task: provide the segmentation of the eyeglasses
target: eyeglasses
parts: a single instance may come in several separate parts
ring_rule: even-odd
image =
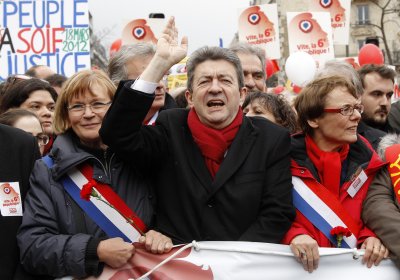
[[[331,113],[339,113],[345,116],[349,116],[353,115],[354,111],[355,110],[356,110],[361,114],[362,114],[364,110],[364,106],[361,104],[357,104],[352,106],[350,105],[343,106],[342,108],[332,109],[324,109],[324,112]]]
[[[39,134],[34,137],[37,139],[37,140],[40,146],[44,146],[48,144],[49,142],[49,136],[48,136],[44,134]]]
[[[107,102],[107,103],[97,101],[89,104],[74,104],[67,107],[67,108],[69,111],[69,112],[79,115],[84,113],[86,109],[86,107],[89,107],[93,113],[100,113],[104,111],[104,109],[112,103],[112,101]]]

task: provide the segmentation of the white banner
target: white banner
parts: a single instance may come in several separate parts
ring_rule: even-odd
[[[91,277],[87,279],[111,279],[115,280],[138,279],[209,280],[247,280],[251,279],[258,280],[262,279],[297,280],[305,279],[342,280],[355,278],[365,280],[373,279],[386,280],[400,279],[400,272],[391,260],[383,260],[379,266],[368,269],[362,261],[363,250],[331,248],[320,248],[320,262],[317,270],[311,273],[306,272],[296,260],[290,250],[289,246],[285,245],[251,242],[195,242],[186,246],[189,248],[175,247],[169,254],[155,255],[147,252],[139,245],[134,256],[128,265],[116,270],[106,267],[102,275],[98,278]],[[150,272],[169,257],[172,259]],[[172,255],[177,253],[177,256]]]

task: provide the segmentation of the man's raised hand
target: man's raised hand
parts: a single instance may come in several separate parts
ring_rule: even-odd
[[[183,37],[180,44],[178,44],[178,31],[175,25],[175,21],[174,17],[170,17],[167,24],[158,40],[156,52],[153,58],[140,77],[145,81],[157,83],[161,80],[165,73],[175,64],[182,60],[186,56],[188,47],[188,40],[186,36]]]

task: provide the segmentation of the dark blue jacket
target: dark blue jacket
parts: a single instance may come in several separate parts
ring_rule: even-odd
[[[84,162],[88,162],[94,167],[93,178],[97,181],[108,184],[145,223],[150,226],[153,214],[151,186],[131,165],[122,162],[110,151],[92,150],[82,147],[74,133],[68,132],[57,137],[50,154],[55,164],[50,170],[42,160],[37,161],[30,179],[31,189],[26,200],[26,210],[18,236],[18,241],[21,251],[21,261],[26,270],[32,273],[61,277],[69,275],[80,278],[92,275],[99,275],[102,271],[103,264],[99,262],[97,254],[97,244],[108,236],[85,214],[63,188],[60,179],[72,168]]]

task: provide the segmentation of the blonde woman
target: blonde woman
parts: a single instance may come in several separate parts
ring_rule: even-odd
[[[130,165],[121,161],[102,141],[99,135],[99,130],[104,117],[112,102],[115,90],[115,86],[103,72],[94,70],[86,70],[73,75],[67,82],[57,102],[55,110],[54,127],[57,136],[49,156],[36,163],[30,180],[31,190],[26,200],[25,213],[18,237],[22,265],[31,273],[45,275],[57,278],[69,275],[78,278],[100,275],[105,264],[116,269],[125,265],[135,252],[132,242],[136,233],[144,235],[147,227],[151,226],[153,215],[153,205],[151,187],[146,179]],[[160,253],[170,250],[172,245],[170,238],[149,230],[141,240],[151,252]],[[104,206],[107,210],[91,213],[93,204],[97,210]],[[107,212],[112,210],[115,215],[107,216]],[[85,178],[81,184],[75,178]],[[101,219],[103,214],[110,222]],[[114,222],[114,217],[120,220]],[[118,221],[123,223],[118,226]]]

